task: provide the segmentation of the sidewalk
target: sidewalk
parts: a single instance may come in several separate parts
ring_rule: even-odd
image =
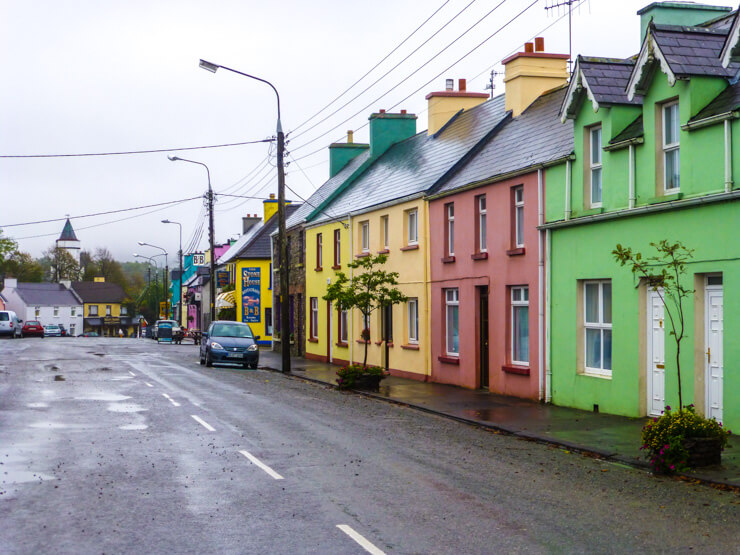
[[[367,396],[394,402],[468,423],[506,432],[520,437],[549,443],[577,451],[594,453],[604,458],[647,469],[648,465],[640,449],[640,432],[646,420],[642,418],[633,418],[602,414],[554,406],[477,390],[470,390],[455,386],[427,383],[391,376],[382,381],[379,393],[362,392]],[[722,467],[710,467],[686,473],[686,477],[714,484],[721,484],[740,488],[740,437],[732,435],[729,447],[722,453]],[[301,358],[291,358],[291,367],[293,376],[320,383],[335,385],[337,366]],[[280,352],[261,351],[261,366],[275,370],[281,369]]]

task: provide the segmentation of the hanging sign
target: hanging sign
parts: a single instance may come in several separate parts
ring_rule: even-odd
[[[242,269],[242,321],[246,323],[259,323],[261,310],[260,306],[261,288],[260,282],[261,278],[260,271],[262,270],[258,267],[247,267]]]

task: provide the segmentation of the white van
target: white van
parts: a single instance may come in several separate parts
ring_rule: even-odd
[[[0,335],[10,335],[11,338],[21,337],[22,327],[18,318],[15,312],[7,310],[2,310],[0,313]]]

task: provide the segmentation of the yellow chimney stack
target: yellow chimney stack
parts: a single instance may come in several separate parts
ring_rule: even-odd
[[[519,116],[534,100],[547,91],[567,83],[568,76],[567,63],[569,56],[565,54],[552,54],[544,52],[544,41],[543,37],[537,37],[534,43],[526,43],[524,52],[516,53],[502,62],[505,67],[505,109],[512,111],[513,118]]]
[[[433,135],[438,131],[458,112],[462,109],[470,109],[486,101],[489,96],[485,93],[466,92],[466,79],[459,79],[459,90],[454,92],[454,82],[451,78],[446,80],[446,91],[435,92],[429,93],[426,97],[428,104],[428,135]]]

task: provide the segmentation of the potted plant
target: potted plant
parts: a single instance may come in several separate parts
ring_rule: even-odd
[[[379,391],[380,381],[385,378],[385,371],[380,367],[372,365],[364,366],[360,364],[351,364],[340,368],[337,372],[337,384],[338,388],[343,390],[352,389],[357,389],[373,391]]]
[[[646,451],[653,472],[663,474],[670,474],[698,467],[713,465],[721,463],[721,453],[727,444],[731,431],[723,428],[722,424],[713,419],[708,419],[696,413],[693,405],[688,405],[681,410],[673,411],[669,405],[660,417],[655,418],[646,424],[642,431],[642,444],[641,449]]]

